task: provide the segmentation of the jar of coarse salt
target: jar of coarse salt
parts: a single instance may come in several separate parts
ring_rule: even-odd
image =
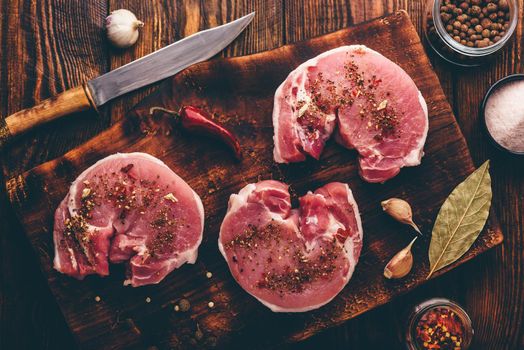
[[[496,145],[500,148],[510,153],[517,155],[524,155],[524,74],[515,74],[506,77],[498,81],[490,87],[485,96],[481,106],[481,110],[487,133]]]

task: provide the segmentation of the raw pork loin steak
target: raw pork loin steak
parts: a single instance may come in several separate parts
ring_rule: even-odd
[[[352,275],[361,251],[363,233],[357,205],[348,186],[342,183],[330,183],[300,198],[300,209],[292,209],[287,185],[278,181],[268,180],[248,185],[238,193],[231,196],[227,213],[221,226],[219,241],[219,247],[228,264],[234,278],[247,291],[274,312],[301,312],[316,309],[332,300],[347,284]]]
[[[348,148],[357,150],[359,154],[359,167],[361,176],[368,182],[383,182],[395,176],[403,166],[414,166],[420,164],[428,129],[428,116],[426,103],[413,81],[403,69],[379,53],[361,45],[352,45],[337,48],[326,52],[302,64],[292,72],[276,91],[274,102],[273,118],[274,132],[274,160],[279,163],[299,162],[305,160],[307,154],[318,159],[328,138],[335,132],[337,142]]]
[[[53,236],[55,247],[54,268],[63,273],[82,280],[88,274],[109,275],[109,263],[120,263],[128,261],[127,279],[123,284],[137,286],[158,283],[170,272],[185,263],[195,263],[197,256],[197,251],[202,239],[204,219],[204,212],[201,200],[188,184],[159,159],[144,153],[114,154],[101,160],[83,172],[72,184],[69,192],[56,211]]]

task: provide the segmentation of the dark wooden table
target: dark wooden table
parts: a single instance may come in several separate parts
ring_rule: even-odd
[[[0,12],[0,115],[5,116],[157,49],[199,30],[224,23],[256,9],[257,15],[250,27],[223,54],[227,56],[250,54],[329,32],[400,9],[406,9],[421,35],[424,1],[260,0],[150,0],[110,0],[106,1],[60,0],[2,0]],[[523,349],[524,342],[524,161],[504,154],[490,145],[479,120],[478,107],[485,90],[499,78],[512,73],[523,72],[523,1],[519,0],[521,20],[511,43],[492,64],[478,69],[458,70],[434,58],[434,66],[467,140],[476,165],[491,158],[495,210],[499,216],[505,236],[503,245],[387,305],[363,315],[338,328],[328,330],[302,343],[288,346],[299,349],[382,349],[401,348],[398,335],[403,315],[414,302],[434,296],[450,297],[461,303],[471,315],[475,329],[474,349]],[[40,272],[38,263],[9,205],[2,185],[0,195],[0,349],[75,349],[74,341]],[[124,112],[156,87],[152,86],[126,96],[101,109],[99,117],[91,112],[77,116],[71,121],[57,122],[29,134],[2,152],[2,162],[9,162],[7,177],[58,156],[95,135],[122,117]],[[128,8],[146,23],[137,45],[126,51],[111,50],[102,32],[103,20],[111,9]]]

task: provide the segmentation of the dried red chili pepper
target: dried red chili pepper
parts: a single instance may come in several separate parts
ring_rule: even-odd
[[[150,116],[156,111],[161,111],[176,116],[181,126],[188,131],[195,132],[211,136],[222,141],[231,149],[238,160],[242,160],[242,154],[239,142],[235,135],[223,126],[213,121],[207,112],[193,106],[182,106],[178,112],[160,107],[152,107],[150,110]]]

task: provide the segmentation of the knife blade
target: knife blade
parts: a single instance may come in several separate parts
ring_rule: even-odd
[[[105,74],[90,81],[87,84],[94,102],[97,107],[102,105],[110,100],[134,90],[171,76],[193,64],[209,59],[221,51],[231,43],[246,27],[254,17],[254,12],[232,22],[199,32],[167,46],[141,58]]]
[[[87,110],[92,108],[96,109],[114,98],[171,76],[196,63],[204,61],[216,55],[226,47],[249,25],[256,13],[253,12],[232,22],[196,33],[116,69],[91,80],[81,86],[73,88],[44,101],[37,106],[20,111],[0,120],[0,148],[14,137],[35,127],[75,112]]]

